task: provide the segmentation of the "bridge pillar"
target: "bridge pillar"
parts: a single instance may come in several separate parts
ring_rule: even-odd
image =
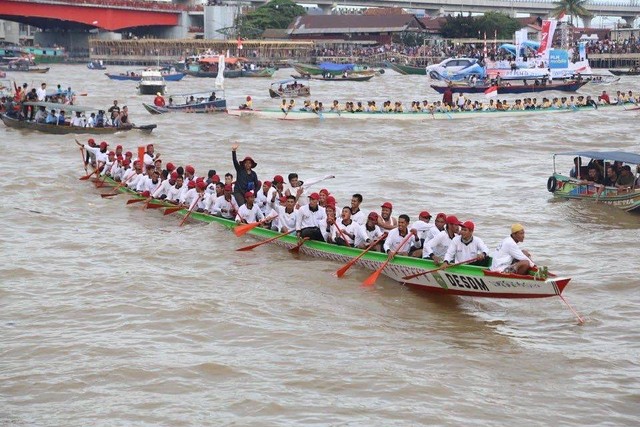
[[[591,27],[592,19],[594,17],[582,17],[583,25],[584,28],[589,28]]]
[[[324,15],[330,15],[331,13],[332,5],[330,4],[319,4],[317,5]]]
[[[0,20],[0,39],[13,44],[18,45],[20,41],[20,37],[19,24],[15,22]]]
[[[233,34],[227,35],[223,34],[217,31],[223,28],[229,28],[234,27],[234,22],[236,17],[237,7],[235,6],[204,6],[204,39],[210,39],[223,40],[229,37],[233,37]]]
[[[629,26],[633,27],[634,22],[638,17],[638,15],[633,15],[635,16],[622,16],[621,18],[625,20],[625,21]]]

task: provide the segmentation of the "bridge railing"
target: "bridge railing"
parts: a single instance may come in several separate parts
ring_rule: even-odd
[[[160,2],[152,0],[12,0],[14,1],[30,3],[57,3],[77,5],[87,5],[92,6],[125,8],[151,10],[174,11],[182,11],[203,10],[203,6],[199,5],[195,6],[182,5],[164,2]]]

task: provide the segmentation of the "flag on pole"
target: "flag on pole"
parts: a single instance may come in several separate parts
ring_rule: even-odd
[[[491,97],[497,97],[498,93],[498,86],[496,85],[492,85],[484,91],[486,97],[490,98]]]

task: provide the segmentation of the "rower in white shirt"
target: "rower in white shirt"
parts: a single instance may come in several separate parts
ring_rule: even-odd
[[[102,166],[106,163],[107,159],[107,153],[108,143],[104,141],[100,143],[99,147],[93,147],[89,145],[82,144],[76,141],[78,145],[84,148],[91,155],[95,157],[96,164],[98,168],[102,168]]]
[[[524,227],[520,224],[513,224],[511,228],[511,234],[501,242],[498,246],[493,256],[492,263],[490,270],[507,273],[527,274],[529,269],[535,266],[532,260],[529,252],[525,250],[521,250],[518,244],[524,240],[525,234]]]
[[[255,198],[255,204],[259,207],[265,217],[271,209],[271,207],[269,204],[268,194],[271,187],[271,182],[265,181],[262,185],[260,189],[258,189]]]
[[[146,175],[144,175],[142,170],[142,166],[139,160],[135,160],[133,164],[133,172],[132,176],[128,177],[127,183],[127,187],[131,189],[136,190],[138,183],[138,181],[142,179],[146,179]]]
[[[444,230],[446,224],[446,220],[447,216],[443,213],[438,213],[436,216],[433,227],[432,227],[427,231],[423,243],[424,247],[424,243],[434,238],[439,233]]]
[[[234,219],[237,213],[239,208],[235,199],[233,196],[233,188],[231,184],[226,184],[224,188],[224,195],[216,198],[215,202],[210,210],[211,214],[224,218],[229,219]]]
[[[85,127],[86,122],[80,111],[77,111],[74,117],[73,116],[70,122],[70,126]]]
[[[431,218],[431,214],[427,211],[423,211],[419,213],[418,220],[413,223],[410,228],[416,230],[418,234],[419,242],[414,251],[412,251],[411,255],[417,257],[422,257],[422,248],[426,239],[427,234],[430,229],[434,228],[434,225],[429,223]]]
[[[116,162],[115,153],[114,151],[110,151],[107,155],[107,159],[101,172],[100,175],[104,176],[105,175],[111,176],[111,172],[113,167]]]
[[[298,217],[296,223],[296,233],[298,238],[308,238],[313,240],[324,241],[320,228],[320,224],[326,217],[326,209],[318,205],[319,195],[318,193],[312,193],[309,197],[309,203],[301,207],[298,212]]]
[[[355,236],[354,243],[354,247],[359,248],[364,248],[368,247],[371,243],[379,239],[383,235],[383,231],[377,226],[378,216],[377,212],[370,212],[364,225],[361,226]],[[379,251],[380,249],[379,244],[378,247],[371,248],[375,251]]]
[[[295,208],[296,201],[295,196],[284,196],[280,201],[284,200],[284,206],[280,204],[279,205],[271,204],[272,208],[272,212],[268,215],[273,216],[277,214],[277,218],[272,223],[272,228],[282,233],[290,232],[296,229],[296,224],[298,212]]]
[[[366,223],[367,219],[367,215],[364,211],[359,208],[363,200],[362,194],[357,193],[352,195],[351,202],[352,220],[362,225]]]
[[[393,229],[388,232],[388,236],[385,240],[383,248],[386,253],[394,252],[395,251],[397,255],[408,255],[413,245],[417,244],[419,241],[416,230],[409,230],[408,227],[410,220],[407,214],[403,214],[398,217],[398,227]],[[405,240],[410,233],[413,237],[405,241]]]
[[[170,190],[175,184],[178,177],[178,173],[174,170],[169,177],[169,179],[164,180],[157,188],[152,194],[152,197],[158,199],[166,199],[168,196]]]
[[[325,217],[319,221],[319,227],[321,235],[324,241],[328,243],[334,243],[336,230],[334,226],[336,219],[336,211],[335,204],[327,204],[325,207]]]
[[[144,154],[143,160],[145,165],[154,165],[156,160],[160,157],[160,153],[155,153],[153,144],[148,144],[146,148],[146,152]]]
[[[235,219],[237,223],[251,223],[255,222],[260,221],[265,218],[258,206],[254,203],[255,197],[252,191],[247,191],[244,195],[245,203],[239,207],[238,212]]]
[[[150,195],[154,193],[161,185],[160,176],[158,171],[153,169],[149,169],[144,179],[140,179],[135,191],[142,192],[148,191]]]
[[[121,181],[125,171],[125,169],[123,165],[123,161],[124,161],[122,157],[117,157],[116,160],[111,168],[110,174],[113,179],[119,182]]]
[[[184,193],[187,191],[187,187],[184,183],[183,177],[180,174],[176,179],[175,185],[170,188],[167,194],[166,200],[170,201],[174,203],[179,203],[182,198]]]
[[[190,204],[197,196],[196,183],[197,185],[196,181],[189,181],[189,183],[187,183],[187,191],[183,192],[181,197],[179,201],[179,203],[184,205],[186,204]]]
[[[423,252],[422,257],[433,259],[438,264],[442,263],[443,259],[446,254],[451,242],[458,233],[461,223],[456,216],[451,215],[446,218],[446,228],[438,234],[432,239],[425,242],[423,248]]]
[[[476,259],[475,263],[480,262],[485,259],[489,251],[489,250],[483,241],[478,237],[473,235],[475,227],[474,223],[471,221],[465,221],[460,228],[460,234],[453,239],[448,248],[443,261],[448,264],[460,263]]]
[[[351,216],[351,207],[343,207],[340,218],[338,218],[333,226],[336,229],[333,235],[336,244],[341,245],[353,246],[354,240],[356,235],[360,229],[360,224],[354,221]]]

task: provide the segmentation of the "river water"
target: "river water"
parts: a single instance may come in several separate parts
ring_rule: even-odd
[[[545,183],[553,168],[552,153],[578,149],[638,151],[639,112],[553,114],[514,119],[408,122],[274,121],[218,115],[149,115],[140,104],[153,98],[135,95],[135,82],[111,82],[100,71],[88,71],[84,66],[54,65],[48,75],[15,74],[16,82],[60,84],[88,94],[79,103],[107,108],[114,98],[129,106],[135,124],[158,123],[152,135],[126,133],[104,138],[129,150],[153,142],[166,161],[194,165],[201,175],[213,167],[221,174],[232,170],[230,145],[238,140],[240,157],[253,156],[261,180],[298,171],[302,179],[332,174],[337,178],[323,183],[344,206],[355,192],[363,193],[365,210],[377,210],[383,200],[393,201],[395,214],[406,213],[414,220],[422,209],[475,220],[477,234],[492,248],[508,234],[511,223],[522,222],[527,230],[525,245],[538,263],[559,274],[574,277],[563,295],[586,320],[582,326],[559,298],[536,300],[489,300],[438,296],[412,291],[382,276],[372,290],[358,286],[370,273],[355,267],[341,280],[332,275],[341,265],[328,261],[293,256],[283,249],[263,246],[249,253],[234,250],[253,241],[237,237],[218,226],[193,223],[178,228],[180,218],[125,205],[125,196],[104,200],[90,182],[77,180],[84,172],[73,136],[43,135],[0,128],[0,243],[0,425],[21,426],[195,426],[210,425],[301,426],[525,425],[636,426],[640,418],[640,279],[640,217],[591,203],[553,201]],[[312,82],[312,97],[329,105],[332,100],[410,101],[439,98],[423,76],[401,76],[390,71],[368,83]],[[252,94],[256,107],[278,105],[268,98],[268,79],[226,79],[226,96],[233,107]],[[210,89],[214,80],[189,78],[168,85],[171,94]],[[611,86],[586,86],[580,93],[596,95],[603,89],[640,91],[640,79],[628,77]],[[559,169],[567,173],[572,157],[558,157]],[[292,70],[282,69],[274,77],[285,79]],[[108,67],[110,72],[125,71],[124,67]]]

